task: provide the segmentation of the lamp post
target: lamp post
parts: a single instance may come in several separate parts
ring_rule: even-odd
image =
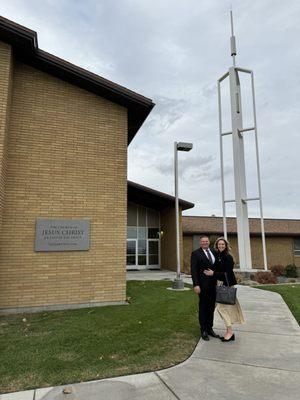
[[[174,164],[175,186],[175,206],[176,228],[176,265],[177,269],[176,276],[173,283],[173,290],[184,290],[184,282],[181,277],[180,269],[180,248],[179,225],[179,209],[178,186],[178,151],[186,151],[186,152],[190,151],[193,147],[193,143],[174,142]]]

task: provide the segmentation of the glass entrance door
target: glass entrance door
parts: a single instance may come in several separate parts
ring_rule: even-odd
[[[160,218],[159,211],[132,203],[128,203],[127,224],[127,269],[131,270],[135,269],[140,270],[151,268],[160,268]]]
[[[136,269],[137,261],[137,239],[127,239],[127,269]]]
[[[149,267],[154,268],[158,268],[160,263],[159,262],[159,240],[157,239],[148,239],[148,252],[147,250],[148,261],[147,263]]]

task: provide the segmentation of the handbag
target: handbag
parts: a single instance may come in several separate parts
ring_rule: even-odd
[[[236,301],[236,295],[237,289],[233,287],[230,287],[228,281],[227,277],[227,273],[225,273],[225,275],[226,281],[228,286],[222,285],[216,287],[216,301],[217,303],[234,305]]]

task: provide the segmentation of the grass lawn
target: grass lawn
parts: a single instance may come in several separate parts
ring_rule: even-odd
[[[171,284],[165,281],[128,281],[127,294],[131,301],[130,305],[105,307],[0,317],[0,393],[71,383],[153,370],[173,365],[182,361],[190,355],[199,339],[199,331],[197,315],[197,298],[192,290],[183,292],[174,292],[166,290]]]
[[[265,290],[267,290],[279,293],[282,297],[290,309],[294,316],[300,325],[300,284],[293,285],[291,284],[287,284],[285,285],[271,285],[257,286],[257,288]]]

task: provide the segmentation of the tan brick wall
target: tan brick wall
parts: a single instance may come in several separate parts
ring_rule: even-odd
[[[266,245],[268,268],[274,265],[280,264],[285,266],[294,262],[293,247],[293,239],[288,237],[266,237]],[[253,238],[251,241],[252,246],[253,262],[253,266],[262,266],[263,264],[262,247],[260,238]]]
[[[266,237],[266,244],[268,267],[280,264],[284,266],[296,262],[296,256],[294,259],[293,238],[285,237]],[[263,269],[263,264],[262,243],[260,237],[251,237],[251,244],[252,262],[253,268]],[[193,236],[184,235],[184,264],[187,265],[190,261],[190,256],[193,246]],[[236,265],[239,262],[238,251],[237,237],[228,235],[228,239],[232,250],[232,252]],[[211,240],[212,244],[213,240]]]
[[[270,268],[272,265],[276,265],[280,264],[284,266],[294,262],[293,251],[293,239],[288,237],[266,237],[266,246],[268,267]],[[253,268],[263,268],[263,262],[262,243],[260,237],[251,237],[251,246],[252,262]],[[229,239],[232,248],[232,252],[236,262],[238,263],[238,253],[237,238],[230,236]]]
[[[7,167],[7,148],[8,128],[10,112],[11,100],[12,78],[12,51],[11,47],[7,44],[0,42],[0,112],[0,232],[1,230],[5,193],[5,186]]]
[[[193,250],[193,236],[183,236],[183,244],[184,262],[184,272],[188,274],[192,273],[191,272],[190,266],[191,254]]]
[[[127,109],[21,63],[15,61],[13,75],[13,90],[9,131],[7,176],[2,233],[0,245],[0,308],[83,303],[125,300],[125,294],[127,183]],[[79,252],[34,252],[35,223],[37,217],[48,218],[62,218],[91,219],[91,246],[89,251]],[[1,65],[1,77],[6,72]]]
[[[172,208],[167,208],[161,211],[161,228],[164,232],[161,240],[161,268],[176,271],[176,235],[175,212],[175,207],[170,207]],[[179,221],[180,231],[180,249],[181,259],[181,270],[183,270],[183,251],[182,228],[182,224],[181,207],[180,209],[180,217]]]

